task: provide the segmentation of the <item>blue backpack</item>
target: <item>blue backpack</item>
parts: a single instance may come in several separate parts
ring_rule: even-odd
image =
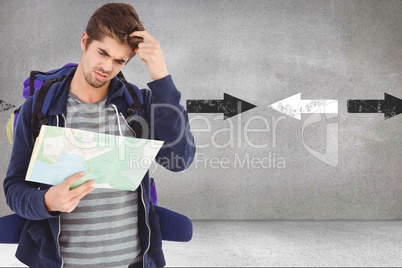
[[[31,71],[30,75],[24,82],[23,95],[24,99],[34,95],[32,110],[32,126],[33,142],[39,134],[40,126],[48,123],[46,116],[51,104],[53,98],[55,94],[55,90],[49,90],[53,83],[62,81],[72,69],[77,67],[78,65],[74,63],[68,63],[62,67],[47,72],[35,71]],[[143,99],[142,95],[138,87],[126,81],[126,80],[121,72],[117,76],[125,85],[127,90],[124,93],[125,99],[129,107],[127,111],[129,115],[127,121],[135,133],[136,137],[142,138],[143,132],[141,125],[139,121],[144,118]],[[12,138],[15,128],[20,108],[19,108],[14,111],[14,117],[11,123],[12,125],[12,132],[10,140],[12,144]]]

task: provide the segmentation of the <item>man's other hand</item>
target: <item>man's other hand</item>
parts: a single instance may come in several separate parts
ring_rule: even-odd
[[[86,182],[74,189],[70,190],[70,188],[74,182],[83,177],[86,174],[83,172],[79,172],[69,177],[61,184],[56,186],[52,186],[45,194],[44,198],[45,206],[49,212],[66,212],[70,213],[75,209],[81,199],[89,193],[94,190],[94,181],[92,180]]]

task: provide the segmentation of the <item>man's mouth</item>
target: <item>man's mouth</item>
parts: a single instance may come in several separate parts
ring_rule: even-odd
[[[105,81],[103,80],[107,79],[108,75],[105,74],[101,72],[95,70],[94,72],[95,74],[96,79],[99,81]]]

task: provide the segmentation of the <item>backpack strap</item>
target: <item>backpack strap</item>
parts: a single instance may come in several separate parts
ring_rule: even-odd
[[[32,71],[30,72],[29,83],[29,91],[31,97],[34,93],[34,85],[35,77],[37,73],[37,71]]]
[[[38,85],[35,85],[35,83],[37,75],[47,75],[51,74],[51,72],[48,73],[50,74],[45,73],[47,72],[36,71],[32,71],[30,72],[29,83],[29,92],[30,96],[34,95],[35,89]],[[43,84],[41,85],[41,81],[39,84],[40,85],[42,86]]]
[[[45,115],[46,114],[49,107],[49,105],[46,105],[42,110],[46,98],[53,98],[53,96],[49,96],[48,93],[53,83],[58,82],[59,82],[65,77],[63,76],[64,77],[54,78],[50,79],[45,82],[41,88],[36,91],[38,91],[37,96],[34,96],[34,105],[32,109],[32,119],[31,130],[33,142],[33,145],[36,139],[39,134],[40,128],[41,125],[45,125],[49,122]]]
[[[141,101],[136,91],[139,89],[133,85],[128,82],[127,81],[121,71],[119,73],[117,76],[125,85],[130,95],[133,102],[130,106],[129,109],[130,114],[136,114],[139,116],[144,117],[144,113],[143,111],[144,107],[142,99]]]
[[[135,92],[131,85],[131,84],[126,85],[131,97],[133,100],[133,104],[128,108],[127,112],[129,116],[127,121],[128,123],[135,133],[137,138],[142,138],[143,136],[143,129],[140,120],[145,118],[144,115],[143,109],[143,105],[140,101],[138,96]],[[138,120],[135,119],[135,112],[137,112],[138,118]]]
[[[137,93],[140,90],[133,85],[128,82],[127,81],[121,71],[117,76],[125,85],[129,94],[129,97],[131,97],[132,102],[129,107],[127,111],[128,116],[127,118],[127,122],[135,133],[137,138],[142,138],[143,134],[143,129],[141,124],[140,121],[145,119],[144,108],[143,101],[142,101]],[[135,115],[137,115],[138,119],[135,118]],[[126,98],[127,100],[127,95]]]
[[[138,94],[136,94],[135,90],[131,84],[127,83],[126,86],[130,95],[133,100],[133,105],[132,103],[128,110],[130,114],[137,114],[139,115],[137,116],[144,117],[144,111],[143,113],[144,106],[142,102],[140,100]]]

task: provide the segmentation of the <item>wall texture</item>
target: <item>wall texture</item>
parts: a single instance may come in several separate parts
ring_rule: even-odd
[[[256,105],[254,109],[223,121],[223,114],[189,114],[198,149],[195,161],[190,169],[182,173],[172,173],[153,165],[150,170],[158,183],[159,204],[187,215],[193,219],[302,219],[331,220],[402,219],[402,141],[401,143],[402,115],[385,120],[382,113],[348,113],[348,99],[384,99],[384,92],[402,98],[402,1],[329,1],[325,0],[307,1],[132,1],[148,31],[160,41],[169,70],[182,94],[182,104],[191,99],[221,100],[226,93]],[[1,0],[0,5],[0,49],[0,100],[17,105],[24,103],[21,94],[22,82],[33,69],[50,70],[69,62],[78,62],[80,57],[79,41],[89,18],[95,9],[109,1],[43,1]],[[338,113],[302,114],[299,120],[267,106],[300,93],[303,100],[338,100]],[[0,181],[4,179],[11,150],[4,129],[11,110],[0,112]],[[140,87],[145,87],[150,78],[144,65],[137,58],[123,69],[126,77]],[[10,213],[1,191],[0,196],[0,216]]]

